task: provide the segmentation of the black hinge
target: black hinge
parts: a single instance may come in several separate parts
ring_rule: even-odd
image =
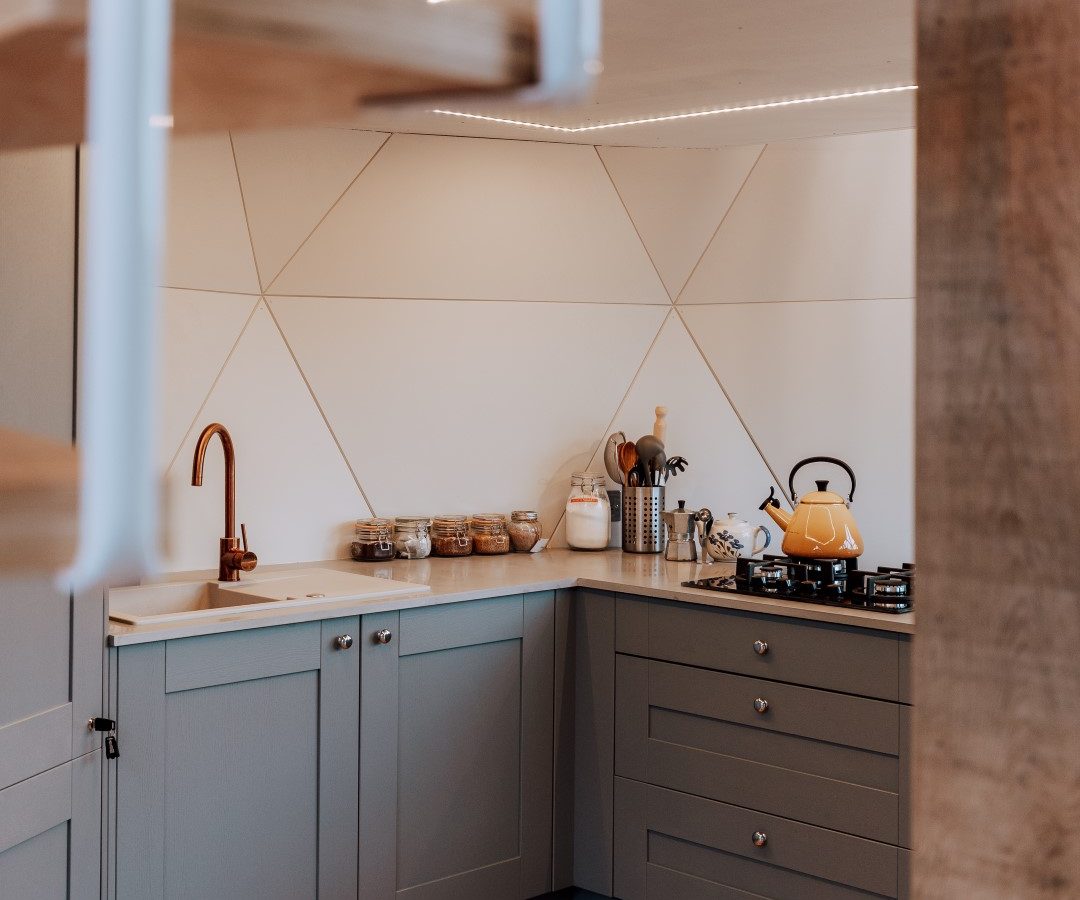
[[[92,719],[88,722],[89,730],[96,732],[102,732],[106,734],[104,741],[105,757],[111,760],[118,758],[119,752],[117,738],[117,726],[115,720],[105,718],[97,717]]]

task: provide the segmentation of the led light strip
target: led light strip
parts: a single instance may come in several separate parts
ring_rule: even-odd
[[[917,89],[917,84],[853,91],[715,108],[697,111],[571,127],[563,126],[442,109],[434,109],[430,111],[436,114],[508,125],[538,129],[570,134],[646,124],[714,116],[722,114],[766,109],[913,91]]]

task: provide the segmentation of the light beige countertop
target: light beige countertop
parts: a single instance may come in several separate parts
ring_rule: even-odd
[[[127,645],[214,633],[450,603],[504,595],[576,587],[584,587],[725,608],[909,634],[914,632],[914,614],[891,614],[776,599],[761,598],[682,587],[684,581],[733,573],[734,565],[668,562],[660,555],[636,555],[614,550],[590,552],[550,549],[539,553],[391,561],[375,563],[340,560],[300,563],[293,566],[260,567],[260,571],[319,567],[396,579],[430,586],[430,592],[365,600],[334,601],[291,609],[272,608],[239,614],[223,609],[221,615],[183,622],[174,621],[138,626],[109,622],[108,640],[111,645]],[[173,573],[159,580],[169,581],[213,579],[215,572]]]

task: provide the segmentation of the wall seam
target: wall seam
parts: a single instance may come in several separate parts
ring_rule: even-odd
[[[230,131],[228,135],[235,174],[241,201],[247,235],[257,282],[262,293],[264,287],[255,250],[250,221],[246,205],[246,201],[232,134]]]
[[[691,269],[676,295],[672,305],[677,306],[682,296],[700,265],[712,246],[721,228],[735,206],[749,181],[769,146],[765,143],[757,156],[710,237],[697,261]]]
[[[643,237],[633,216],[606,163],[603,158],[598,145],[593,145],[594,150],[601,165],[615,193],[618,198],[631,225],[645,253],[653,267],[659,281],[670,303],[674,306],[674,299]]]
[[[374,507],[347,455],[341,442],[302,367],[298,358],[289,341],[268,300],[264,297],[261,302],[265,304],[270,316],[282,339],[324,423],[360,493],[372,516],[377,515]]]
[[[273,286],[327,218],[337,207],[348,192],[387,145],[393,133],[386,133],[383,140],[378,147],[372,154],[316,223],[293,252],[282,265],[274,276],[263,288],[263,295],[270,293]]]
[[[605,307],[657,307],[664,308],[670,305],[670,302],[573,300],[496,298],[432,297],[371,295],[311,294],[284,294],[268,291],[263,296],[286,300],[293,299],[348,300],[375,301],[453,302],[464,303],[496,303],[567,304],[600,306]]]

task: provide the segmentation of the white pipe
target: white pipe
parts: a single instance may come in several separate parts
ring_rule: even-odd
[[[171,17],[171,0],[93,0],[89,3],[87,121],[88,148],[85,277],[80,302],[80,345],[78,375],[78,444],[81,456],[80,544],[74,567],[65,577],[76,589],[109,581],[132,581],[156,567],[159,519],[159,490],[155,468],[158,277],[164,185],[165,135],[160,123],[167,121]]]

